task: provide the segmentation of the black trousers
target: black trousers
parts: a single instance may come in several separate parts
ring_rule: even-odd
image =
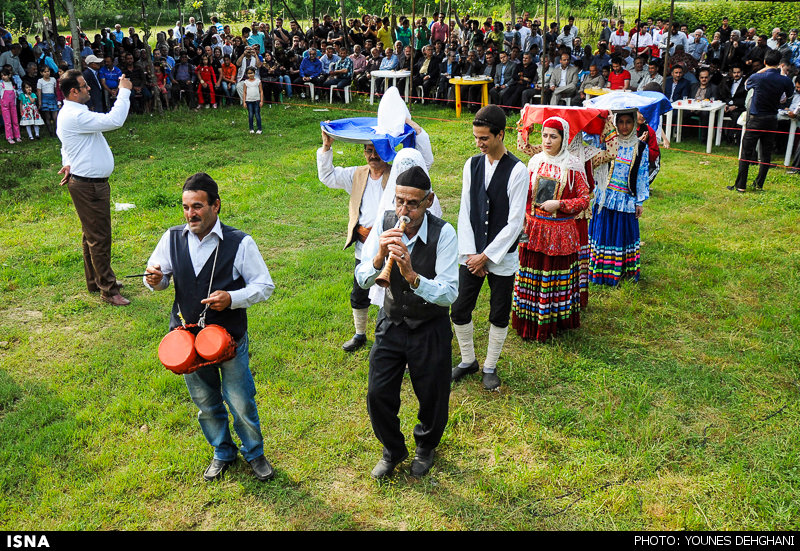
[[[363,289],[359,286],[355,277],[355,268],[357,268],[360,262],[360,259],[355,259],[355,265],[353,279],[353,286],[350,297],[350,301],[352,309],[362,309],[370,307],[369,289]]]
[[[374,344],[370,353],[367,401],[367,408],[375,435],[383,446],[383,458],[389,461],[397,461],[407,453],[404,435],[401,431],[398,414],[401,402],[400,393],[405,367],[408,366],[411,382],[419,403],[418,418],[419,422],[413,430],[417,448],[426,451],[433,450],[439,443],[447,423],[448,417],[452,354],[452,330],[448,316],[441,316],[428,321],[413,330],[406,323],[396,324],[389,320],[382,308],[378,315]]]
[[[467,325],[472,319],[472,313],[475,308],[484,280],[487,276],[479,277],[472,274],[466,266],[459,265],[459,294],[451,309],[451,319],[455,325]],[[509,323],[514,285],[514,275],[506,276],[499,276],[489,272],[488,279],[490,290],[490,312],[489,319],[490,323],[500,328],[507,327]]]
[[[737,189],[745,190],[747,185],[749,165],[756,161],[757,143],[760,139],[761,145],[761,154],[760,163],[767,163],[759,165],[758,174],[754,182],[756,188],[762,188],[768,172],[775,141],[775,135],[774,131],[777,127],[777,120],[775,115],[769,116],[751,116],[748,121],[742,143],[742,157],[739,162],[738,172],[735,184]],[[758,130],[768,130],[766,133]]]

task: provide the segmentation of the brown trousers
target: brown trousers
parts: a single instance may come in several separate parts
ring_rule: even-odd
[[[82,226],[82,243],[85,275],[87,287],[90,292],[100,291],[104,297],[119,294],[119,285],[110,264],[111,246],[112,239],[111,230],[110,199],[110,187],[108,181],[90,183],[71,177],[68,183],[68,188]]]

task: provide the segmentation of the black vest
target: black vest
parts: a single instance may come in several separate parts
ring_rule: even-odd
[[[509,208],[508,191],[508,183],[512,172],[519,160],[513,155],[507,152],[499,161],[494,173],[487,188],[484,183],[485,177],[485,154],[474,155],[471,160],[470,219],[474,237],[477,255],[482,253],[488,245],[508,223]],[[516,239],[507,253],[513,252],[517,247]]]
[[[170,256],[173,269],[173,278],[175,289],[175,298],[171,313],[170,330],[182,325],[178,316],[179,309],[187,324],[196,324],[205,306],[200,302],[207,297],[215,255],[213,252],[197,277],[190,257],[188,245],[188,232],[184,235],[184,225],[170,228]],[[243,278],[233,279],[233,265],[240,243],[246,234],[228,226],[221,224],[223,238],[219,243],[219,248],[213,280],[212,292],[216,290],[232,291],[244,288],[246,284]],[[218,324],[225,328],[237,342],[247,331],[246,308],[232,309],[230,307],[220,312],[208,308],[205,318],[206,324]]]
[[[411,329],[415,329],[427,321],[442,316],[448,316],[449,308],[430,303],[418,296],[401,274],[399,268],[395,267],[391,271],[390,284],[386,291],[383,308],[388,319],[393,323],[398,324],[405,322]],[[445,222],[428,212],[427,217],[427,243],[419,239],[414,244],[410,257],[413,268],[420,275],[430,279],[436,278],[436,271],[437,247],[440,234]],[[397,214],[393,211],[386,211],[384,216],[383,231],[393,228],[397,221]]]

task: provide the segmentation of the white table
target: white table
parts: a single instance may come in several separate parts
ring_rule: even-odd
[[[375,84],[377,78],[383,78],[387,80],[387,85],[389,79],[393,79],[393,85],[397,86],[397,80],[401,78],[406,78],[406,85],[405,100],[407,104],[409,101],[411,78],[411,72],[407,70],[378,70],[371,72],[370,97],[370,104],[374,104]]]
[[[788,116],[784,110],[779,110],[777,117],[778,120],[787,120],[791,121],[787,145],[785,152],[784,162],[784,166],[790,167],[791,159],[797,126],[797,118],[792,118]],[[741,125],[740,138],[739,159],[742,158],[742,144],[746,126],[746,117],[741,117],[737,124]],[[760,159],[760,141],[757,145]]]
[[[673,112],[677,112],[677,119],[676,142],[681,143],[683,116],[684,111],[705,112],[709,114],[707,145],[707,153],[711,153],[714,140],[714,128],[717,127],[716,138],[716,144],[718,147],[721,143],[722,131],[721,129],[725,103],[721,101],[704,102],[693,100],[690,104],[688,100],[679,100],[672,103],[673,110],[665,114],[666,122],[664,126],[667,138],[671,138],[671,132]],[[716,123],[719,118],[719,124]]]

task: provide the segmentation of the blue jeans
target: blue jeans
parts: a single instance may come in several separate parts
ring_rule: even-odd
[[[262,130],[261,112],[260,105],[260,101],[246,101],[248,112],[248,118],[250,131],[254,129],[253,123],[255,117],[257,124],[257,130]]]
[[[288,98],[292,98],[292,90],[291,83],[290,79],[288,75],[282,75],[278,77],[278,81],[285,87],[284,89]]]
[[[203,367],[190,374],[183,375],[193,402],[199,408],[198,419],[205,437],[214,450],[214,458],[224,461],[233,461],[237,455],[237,448],[231,437],[227,407],[233,416],[233,426],[242,443],[240,450],[246,461],[250,461],[263,455],[263,441],[257,407],[255,401],[255,386],[249,366],[249,345],[248,334],[238,342],[235,358],[218,365]]]

